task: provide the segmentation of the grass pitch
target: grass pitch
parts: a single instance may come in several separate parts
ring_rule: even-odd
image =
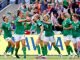
[[[80,57],[79,59],[76,55],[74,58],[70,58],[67,56],[62,56],[62,58],[61,58],[58,56],[47,56],[47,59],[36,59],[36,56],[28,56],[26,57],[28,58],[24,59],[23,56],[20,56],[20,59],[14,58],[16,57],[7,56],[7,58],[4,58],[4,56],[0,56],[0,60],[75,60],[80,60]]]

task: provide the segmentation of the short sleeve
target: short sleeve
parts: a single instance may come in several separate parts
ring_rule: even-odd
[[[71,25],[72,23],[71,19],[69,18],[68,17],[67,24]]]
[[[42,22],[41,21],[37,21],[37,25],[40,26],[42,26]]]

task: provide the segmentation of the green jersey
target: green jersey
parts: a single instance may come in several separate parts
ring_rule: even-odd
[[[15,28],[15,34],[19,34],[21,35],[24,34],[25,31],[25,28],[24,28],[24,22],[19,22],[20,19],[22,20],[20,17],[17,17],[15,21],[15,26],[17,27]],[[25,20],[23,19],[23,20]]]
[[[78,22],[72,22],[72,28],[73,26],[72,33],[72,34],[74,38],[79,37],[80,37],[80,21],[76,21]]]
[[[40,26],[42,26],[42,21],[41,20],[37,20],[36,22],[37,26],[36,30],[38,35],[39,34],[40,34],[41,31]]]
[[[32,24],[27,22],[26,23],[25,30],[30,30]]]
[[[44,26],[45,36],[47,37],[55,35],[54,34],[53,30],[52,29],[52,24],[50,23],[51,24],[46,24],[45,22]]]
[[[31,26],[31,30],[35,30],[35,32],[37,27],[36,23],[33,23]]]
[[[7,37],[12,37],[11,29],[11,25],[10,22],[6,23],[7,22],[3,22],[2,25],[2,27],[1,27],[4,32],[4,39],[9,38]]]
[[[64,28],[66,28],[71,27],[69,26],[73,23],[72,22],[69,17],[68,19],[67,17],[67,19],[63,21],[62,26],[63,26],[63,32],[62,32],[64,36],[71,35],[72,35],[72,29],[66,30]]]
[[[63,0],[63,4],[64,6],[68,6],[70,4],[66,1],[68,0]]]

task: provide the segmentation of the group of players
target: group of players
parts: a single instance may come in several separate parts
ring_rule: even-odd
[[[56,42],[54,38],[55,33],[54,32],[52,28],[53,26],[52,22],[50,18],[50,15],[49,14],[45,14],[43,15],[37,14],[37,13],[32,16],[32,20],[31,21],[27,19],[24,17],[24,13],[20,10],[17,11],[17,16],[15,20],[14,21],[15,26],[14,33],[14,37],[15,43],[12,39],[12,33],[11,24],[8,20],[8,17],[7,16],[3,16],[2,19],[3,19],[2,26],[0,30],[0,34],[1,33],[3,29],[4,33],[4,38],[8,43],[8,47],[7,45],[6,49],[4,53],[5,58],[10,47],[11,49],[11,54],[13,57],[14,48],[15,50],[15,54],[16,58],[20,58],[18,54],[18,51],[20,47],[20,41],[22,45],[22,49],[24,58],[26,58],[26,52],[25,37],[25,33],[24,35],[25,31],[25,25],[24,27],[25,22],[31,22],[32,24],[30,31],[31,33],[34,29],[35,31],[39,37],[38,38],[36,42],[36,46],[38,53],[38,57],[36,58],[46,58],[48,52],[47,47],[47,46],[50,41],[52,45],[58,53],[61,58],[62,56],[62,55],[59,49],[55,44]],[[69,57],[72,57],[70,56],[74,57],[75,55],[71,46],[70,45],[71,40],[73,43],[74,49],[78,57],[79,57],[80,53],[80,23],[79,18],[77,14],[73,14],[72,13],[71,18],[69,14],[62,12],[61,12],[60,16],[63,20],[62,25],[58,24],[59,23],[55,24],[59,27],[62,27],[63,29],[62,33],[64,36],[64,42],[66,47],[66,51],[67,51]],[[42,15],[42,19],[40,18]],[[42,56],[41,54],[42,52]]]
[[[16,42],[13,42],[12,37],[11,29],[11,25],[9,21],[8,20],[7,16],[3,16],[3,21],[2,26],[0,31],[0,33],[2,29],[4,32],[4,39],[8,42],[8,46],[6,48],[4,55],[6,56],[7,53],[10,47],[11,47],[11,54],[12,56],[15,48],[15,54],[16,58],[20,58],[18,54],[18,51],[20,47],[20,41],[22,44],[22,49],[24,57],[25,59],[26,57],[26,52],[25,37],[24,33],[25,31],[24,26],[24,22],[27,22],[28,20],[24,18],[23,19],[23,14],[19,9],[17,12],[17,17],[15,21],[14,22],[14,23],[16,27],[14,31],[15,35],[14,37],[15,41]],[[46,13],[43,17],[43,19],[41,22],[40,17],[40,16],[39,14],[35,14],[33,17],[32,26],[33,28],[36,23],[36,31],[39,36],[36,43],[36,47],[38,51],[38,56],[37,58],[43,57],[41,58],[46,58],[48,52],[47,47],[48,43],[51,42],[52,44],[52,45],[59,54],[59,56],[63,56],[62,55],[59,49],[55,44],[54,33],[52,29],[52,24],[50,18],[51,17],[47,14]],[[71,56],[71,54],[72,52],[74,56],[74,53],[72,47],[70,45],[71,40],[73,43],[74,49],[78,56],[79,56],[80,52],[80,50],[78,53],[78,49],[79,49],[80,49],[80,47],[78,48],[78,44],[80,43],[80,22],[78,18],[78,15],[74,14],[72,16],[72,21],[69,16],[70,15],[68,15],[64,13],[62,13],[61,16],[62,19],[64,19],[63,23],[61,24],[63,25],[60,25],[58,24],[59,27],[63,27],[63,31],[62,33],[64,36],[64,41],[66,48],[66,50],[69,56]],[[41,52],[42,50],[42,54],[41,56]],[[16,45],[16,49],[15,47]]]

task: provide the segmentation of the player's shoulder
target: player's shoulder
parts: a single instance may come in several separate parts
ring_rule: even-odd
[[[5,22],[0,23],[3,25],[5,25]]]

